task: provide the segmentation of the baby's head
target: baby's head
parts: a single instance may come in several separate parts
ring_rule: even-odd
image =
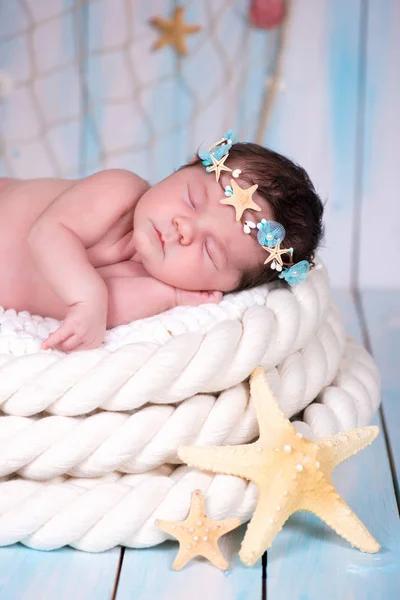
[[[229,147],[229,153],[223,164],[232,171],[221,170],[218,182],[215,171],[207,172],[201,158],[197,158],[148,190],[137,203],[134,218],[134,241],[136,250],[144,267],[150,275],[175,287],[191,290],[216,290],[224,292],[244,290],[286,275],[287,282],[292,283],[296,280],[296,268],[289,269],[293,262],[307,268],[306,260],[312,267],[314,255],[323,234],[322,218],[323,206],[305,170],[279,154],[253,143],[236,143]],[[238,221],[236,207],[226,204],[232,198],[224,193],[227,186],[233,187],[232,201],[241,194],[239,188],[245,189],[258,185],[250,198],[261,210],[245,210]],[[281,255],[283,272],[278,261],[273,258],[268,248],[293,249],[293,253],[287,252]],[[271,221],[279,223],[284,227],[285,235],[283,242],[279,230]],[[264,264],[268,258],[272,258],[268,264]],[[222,154],[225,141],[220,148]],[[262,244],[257,241],[257,234]]]

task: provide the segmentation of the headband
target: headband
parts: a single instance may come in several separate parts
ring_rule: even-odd
[[[252,230],[257,228],[257,242],[270,254],[264,263],[279,273],[278,277],[285,280],[289,285],[293,286],[306,281],[310,268],[310,264],[306,259],[295,264],[292,259],[294,250],[290,248],[280,248],[286,233],[284,228],[279,222],[263,219],[257,223],[246,219],[243,224],[243,230],[245,234],[250,234]],[[241,220],[245,210],[262,211],[261,207],[255,203],[252,197],[259,185],[256,184],[248,188],[241,188],[236,180],[242,174],[240,169],[231,169],[225,165],[230,150],[234,142],[231,129],[221,139],[216,142],[204,153],[199,153],[200,158],[208,173],[214,172],[218,183],[222,171],[231,172],[230,184],[224,187],[224,193],[226,197],[220,200],[221,204],[229,205],[234,208],[236,221]],[[282,257],[288,257],[284,261]]]

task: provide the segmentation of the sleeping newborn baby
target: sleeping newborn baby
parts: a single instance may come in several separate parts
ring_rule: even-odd
[[[62,325],[43,342],[44,350],[55,347],[64,352],[94,348],[102,343],[106,329],[159,313],[178,305],[195,305],[221,301],[223,293],[250,288],[279,277],[291,285],[305,280],[322,234],[322,205],[305,171],[283,156],[252,143],[233,143],[228,134],[203,154],[162,181],[151,187],[140,177],[128,171],[115,169],[103,171],[80,180],[46,179],[26,180],[0,179],[0,306],[63,320]]]

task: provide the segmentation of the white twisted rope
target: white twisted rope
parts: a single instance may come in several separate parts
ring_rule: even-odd
[[[36,549],[49,550],[68,545],[89,552],[103,551],[118,545],[130,547],[147,547],[163,542],[168,536],[156,527],[155,519],[182,520],[187,516],[192,491],[199,488],[203,491],[209,516],[214,519],[237,517],[244,522],[250,518],[256,505],[257,491],[254,485],[233,476],[211,475],[183,466],[174,469],[167,464],[153,471],[141,474],[122,475],[118,470],[101,477],[86,479],[60,476],[44,483],[15,477],[5,478],[0,483],[0,547],[18,542]],[[357,342],[348,341],[344,357],[333,384],[322,391],[318,399],[320,403],[313,403],[305,410],[305,422],[294,422],[296,428],[312,437],[318,436],[321,432],[325,435],[352,427],[367,425],[379,403],[379,379],[373,360]],[[237,427],[230,427],[227,435],[222,422],[220,436],[222,443],[235,444],[247,426],[249,439],[257,435],[254,414],[249,404],[247,387],[243,384],[227,392],[228,398],[241,397],[243,423],[236,418]],[[201,428],[195,443],[203,445],[209,440],[209,432],[205,426]],[[222,393],[211,409],[219,412],[218,401],[225,397]],[[361,387],[364,395],[361,403],[359,394]],[[213,403],[206,395],[208,407]]]
[[[131,414],[104,411],[85,417],[46,416],[34,417],[0,416],[0,477],[15,472],[26,478],[42,480],[65,474],[80,477],[99,476],[116,470],[131,473],[138,473],[150,470],[165,463],[178,463],[176,452],[179,445],[194,444],[246,443],[258,435],[253,410],[249,410],[248,383],[241,383],[221,392],[219,397],[209,394],[198,394],[175,406],[148,406]],[[282,362],[278,367],[269,370],[269,378],[277,396],[282,398],[282,406],[288,418],[300,411],[312,401],[320,390],[331,382],[338,368],[343,353],[344,335],[341,320],[337,312],[332,307],[325,322],[301,352],[297,351]]]
[[[367,424],[379,403],[379,378],[373,361],[358,343],[346,341],[342,323],[330,299],[326,270],[320,264],[305,284],[290,290],[275,284],[228,296],[221,304],[190,308],[179,307],[164,314],[110,330],[101,348],[79,353],[44,352],[40,349],[41,341],[60,324],[56,321],[0,308],[0,524],[0,546],[20,542],[28,546],[48,550],[68,545],[87,551],[101,551],[119,545],[141,547],[161,543],[167,536],[154,525],[155,518],[179,520],[186,517],[193,489],[204,491],[210,518],[236,516],[245,522],[254,510],[257,494],[255,486],[235,477],[213,476],[182,466],[175,468],[178,447],[183,444],[212,445],[247,443],[257,436],[257,424],[245,380],[257,364],[263,366],[286,415],[304,418],[294,425],[308,437],[316,437]]]

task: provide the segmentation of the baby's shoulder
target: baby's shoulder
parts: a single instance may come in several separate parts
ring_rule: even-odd
[[[151,185],[139,175],[131,171],[124,169],[115,168],[113,169],[108,169],[101,172],[101,177],[107,184],[111,184],[113,190],[119,190],[122,188],[127,188],[134,191],[138,196],[142,195]]]

